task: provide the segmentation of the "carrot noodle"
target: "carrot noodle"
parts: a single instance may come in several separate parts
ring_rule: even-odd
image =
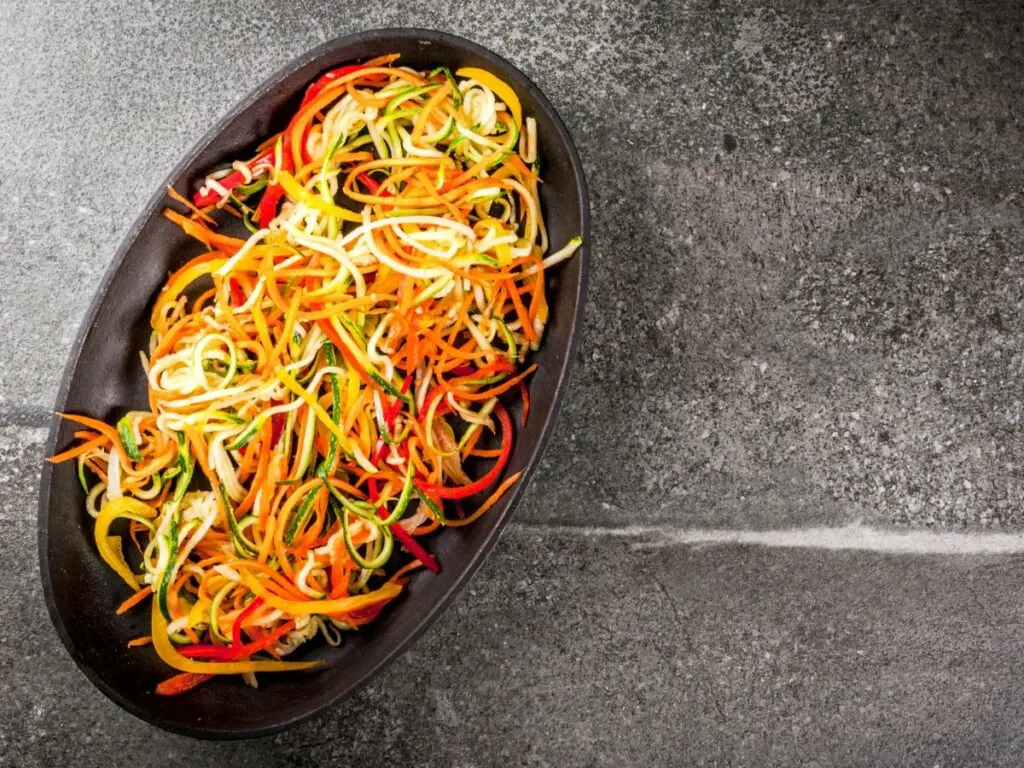
[[[121,604],[118,608],[116,612],[119,615],[126,612],[152,594],[152,589],[148,587],[145,589],[139,590]]]
[[[529,353],[539,347],[548,318],[545,271],[574,254],[582,240],[574,237],[551,255],[539,201],[536,122],[524,116],[513,89],[484,70],[411,71],[389,56],[329,72],[314,82],[285,130],[262,141],[257,155],[210,174],[190,200],[171,188],[166,217],[205,247],[168,277],[151,310],[152,339],[142,358],[148,385],[148,410],[130,411],[114,423],[76,414],[61,414],[81,426],[74,443],[50,460],[77,466],[94,523],[98,553],[132,590],[116,611],[119,615],[150,599],[152,633],[130,641],[132,647],[150,645],[177,674],[156,687],[161,695],[181,695],[214,676],[300,669],[312,664],[282,659],[318,636],[335,645],[399,597],[414,569],[440,570],[427,536],[439,527],[468,525],[499,502],[522,474],[507,474],[515,428],[505,406],[521,397],[523,427],[529,411]],[[247,239],[218,232],[224,210],[250,227]]]

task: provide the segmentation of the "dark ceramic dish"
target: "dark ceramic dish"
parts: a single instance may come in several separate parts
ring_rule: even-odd
[[[540,368],[529,383],[532,402],[529,424],[517,434],[508,473],[523,469],[526,475],[494,510],[469,527],[444,530],[425,541],[444,567],[440,575],[417,571],[404,595],[376,622],[358,634],[350,633],[340,648],[313,647],[296,654],[296,658],[321,658],[326,664],[309,673],[261,675],[259,691],[246,687],[237,676],[213,680],[185,696],[166,698],[153,694],[156,683],[172,674],[150,648],[127,649],[128,639],[149,633],[147,609],[136,609],[120,618],[113,612],[128,590],[98,556],[72,462],[43,469],[39,524],[41,574],[49,613],[64,644],[89,679],[111,699],[136,716],[169,730],[205,738],[241,738],[270,734],[299,722],[362,687],[434,621],[483,561],[522,495],[548,436],[566,384],[582,314],[589,239],[588,203],[583,170],[567,131],[546,98],[522,73],[494,53],[461,38],[433,31],[400,29],[371,31],[342,38],[315,49],[270,78],[222,119],[171,174],[168,183],[186,194],[208,170],[235,158],[250,155],[260,140],[283,127],[307,84],[326,69],[391,52],[401,53],[400,63],[418,68],[476,66],[494,71],[517,91],[525,114],[537,118],[544,180],[540,193],[554,248],[576,234],[584,235],[582,251],[549,276],[550,319],[543,347],[534,357]],[[57,409],[110,419],[147,401],[138,352],[148,344],[148,310],[166,275],[200,248],[160,215],[167,202],[162,186],[121,245],[83,324],[57,398]],[[74,425],[54,420],[47,447],[51,453],[71,443]]]

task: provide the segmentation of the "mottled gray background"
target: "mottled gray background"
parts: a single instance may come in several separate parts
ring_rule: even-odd
[[[780,2],[493,3],[476,0],[417,2],[18,2],[0,0],[0,289],[0,690],[0,765],[188,765],[673,766],[1020,765],[1024,759],[1024,610],[1020,600],[1024,470],[1021,373],[1024,368],[1024,135],[1024,11],[1020,3]],[[44,613],[35,558],[35,507],[45,425],[72,338],[118,242],[175,162],[243,93],[301,52],[332,37],[371,26],[432,26],[472,37],[518,64],[546,91],[576,139],[590,181],[594,220],[592,276],[583,343],[568,400],[542,468],[511,528],[466,593],[417,645],[361,695],[272,740],[207,745],[163,733],[129,717],[92,688],[61,647]]]

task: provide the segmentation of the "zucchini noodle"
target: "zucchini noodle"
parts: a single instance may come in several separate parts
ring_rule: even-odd
[[[480,69],[419,71],[395,65],[396,55],[330,71],[314,82],[285,130],[266,139],[255,155],[208,174],[191,202],[171,192],[190,212],[168,208],[165,215],[206,248],[170,276],[151,309],[151,343],[141,356],[148,386],[148,410],[130,412],[114,426],[86,416],[64,415],[80,425],[75,444],[52,461],[75,459],[100,555],[133,591],[122,612],[152,596],[152,648],[179,674],[157,687],[160,694],[181,694],[213,675],[238,675],[255,686],[255,673],[309,668],[314,662],[283,660],[318,635],[331,646],[375,617],[401,593],[412,568],[441,569],[421,537],[490,508],[519,478],[506,472],[515,431],[506,404],[522,396],[524,424],[528,410],[528,356],[540,343],[549,316],[544,273],[575,253],[582,241],[575,237],[550,254],[538,194],[537,123],[523,112],[512,88]],[[220,233],[212,214],[240,217],[251,233],[243,239]]]

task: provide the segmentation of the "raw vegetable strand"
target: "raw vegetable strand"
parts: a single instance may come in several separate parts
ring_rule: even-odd
[[[117,611],[122,614],[152,596],[151,634],[132,641],[133,647],[149,644],[177,674],[156,687],[160,695],[181,695],[215,676],[304,669],[316,663],[281,660],[320,634],[330,641],[373,620],[402,593],[410,569],[442,570],[423,537],[439,527],[469,524],[497,504],[522,474],[507,475],[517,429],[505,405],[520,396],[525,427],[529,406],[527,355],[540,344],[549,315],[543,275],[580,246],[576,237],[549,257],[535,175],[536,127],[508,85],[482,69],[411,71],[389,56],[332,70],[313,82],[285,130],[267,139],[253,156],[209,175],[189,202],[172,189],[171,198],[189,212],[168,209],[165,215],[206,249],[171,274],[151,309],[151,342],[144,356],[150,410],[128,412],[115,423],[67,413],[84,428],[54,462],[76,460],[100,555],[132,591]],[[239,216],[252,233],[244,239],[217,232],[218,209]]]

